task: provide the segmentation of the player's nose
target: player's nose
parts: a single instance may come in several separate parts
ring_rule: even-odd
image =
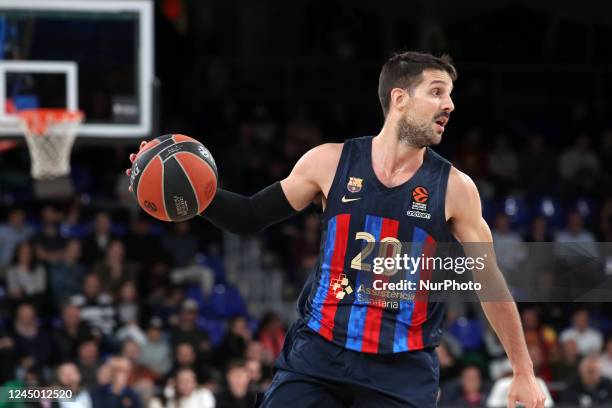
[[[444,100],[444,101],[442,105],[442,110],[449,113],[455,110],[454,104],[451,98],[449,97]]]

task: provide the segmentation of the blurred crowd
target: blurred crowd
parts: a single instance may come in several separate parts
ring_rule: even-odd
[[[35,224],[21,209],[9,210],[7,222],[0,227],[0,267],[1,273],[0,328],[0,382],[14,388],[57,385],[73,391],[79,405],[64,406],[100,407],[127,406],[125,400],[131,401],[129,406],[176,407],[251,407],[256,393],[266,388],[271,378],[271,366],[282,345],[286,325],[273,313],[251,317],[238,291],[224,279],[222,264],[212,255],[197,257],[201,251],[199,239],[189,230],[189,223],[175,224],[172,232],[161,234],[152,232],[148,218],[137,218],[126,232],[116,232],[108,212],[97,213],[89,231],[85,232],[70,224],[66,214],[52,205],[43,206]]]

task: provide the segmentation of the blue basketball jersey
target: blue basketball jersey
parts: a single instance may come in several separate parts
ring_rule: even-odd
[[[445,307],[443,303],[428,302],[427,290],[381,290],[381,284],[408,281],[417,282],[430,279],[433,272],[426,267],[411,271],[393,268],[375,272],[377,259],[403,254],[413,257],[436,255],[437,243],[452,241],[445,217],[445,195],[451,164],[428,147],[422,164],[410,180],[396,187],[386,187],[375,175],[372,164],[372,137],[362,137],[345,141],[322,219],[321,251],[316,269],[309,277],[298,301],[298,308],[302,319],[310,328],[328,340],[352,350],[371,353],[384,354],[415,350],[437,345],[441,338]]]

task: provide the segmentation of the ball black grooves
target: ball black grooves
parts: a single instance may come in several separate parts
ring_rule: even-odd
[[[179,221],[191,218],[198,214],[198,202],[188,177],[175,157],[170,157],[164,161],[164,174],[163,178],[164,188],[164,200],[167,213],[169,217],[172,221]],[[179,215],[175,199],[179,199],[187,205],[187,213]]]

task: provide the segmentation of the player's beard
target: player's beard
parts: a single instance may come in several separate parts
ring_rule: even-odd
[[[441,134],[438,134],[433,128],[433,120],[430,122],[424,121],[421,123],[414,119],[402,116],[397,123],[397,133],[399,141],[418,148],[439,144],[441,140]]]

